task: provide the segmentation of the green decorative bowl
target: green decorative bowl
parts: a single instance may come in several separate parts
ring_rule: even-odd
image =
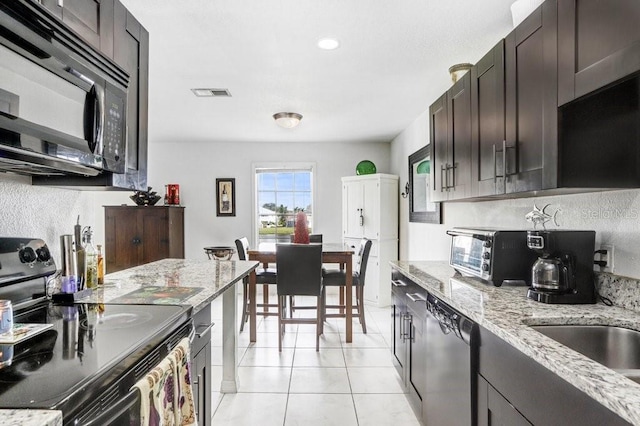
[[[374,163],[368,160],[364,160],[360,162],[359,162],[356,167],[356,175],[360,175],[375,174],[376,172],[376,167]]]
[[[428,174],[430,171],[430,162],[429,160],[425,160],[418,164],[416,172],[418,173],[416,174]]]

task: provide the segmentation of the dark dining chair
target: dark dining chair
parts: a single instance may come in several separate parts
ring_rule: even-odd
[[[312,243],[322,243],[323,241],[323,234],[309,234],[309,242]],[[294,243],[294,234],[291,234],[290,237],[290,242]]]
[[[364,302],[364,287],[368,260],[372,244],[371,240],[363,238],[360,243],[357,259],[353,268],[352,281],[353,288],[355,289],[356,305],[352,305],[352,309],[354,309],[358,316],[364,333],[367,333],[366,328]],[[341,269],[339,270],[323,270],[323,285],[324,289],[323,294],[324,317],[345,317],[344,310],[348,303],[354,303],[351,301],[345,301],[344,304],[330,305],[326,305],[326,287],[346,287],[346,272]],[[327,309],[339,309],[339,313],[327,313]]]
[[[294,297],[293,296],[289,298],[289,304],[290,316],[292,316],[296,309],[316,309],[312,305],[311,307],[307,306],[296,306]],[[309,243],[323,243],[323,234],[309,234]],[[291,241],[293,244],[294,238],[294,234],[291,234]]]
[[[282,351],[282,339],[286,324],[316,324],[316,351],[319,351],[319,337],[322,333],[323,319],[322,296],[323,292],[322,281],[322,246],[318,244],[280,244],[276,246],[277,288],[279,301],[278,308],[279,351]],[[284,306],[287,296],[316,296],[316,318],[302,318],[286,317],[286,311]]]
[[[270,312],[268,308],[276,308],[278,304],[268,304],[268,297],[269,285],[277,285],[277,272],[275,268],[270,268],[264,265],[260,265],[256,270],[256,284],[263,284],[264,303],[256,304],[256,314],[264,316],[274,316],[279,314],[276,311]],[[243,278],[243,306],[241,323],[239,331],[243,331],[244,325],[249,316],[249,277]],[[247,237],[243,237],[235,240],[239,260],[248,260],[249,243]],[[258,308],[263,308],[263,311],[258,311]]]

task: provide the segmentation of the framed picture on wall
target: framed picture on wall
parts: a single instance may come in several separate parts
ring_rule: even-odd
[[[236,216],[235,207],[235,178],[216,178],[216,216]]]

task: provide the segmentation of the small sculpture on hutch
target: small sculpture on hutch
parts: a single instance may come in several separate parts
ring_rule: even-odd
[[[307,221],[307,217],[304,211],[299,211],[296,215],[295,225],[294,232],[294,238],[293,242],[301,244],[309,244],[310,241]]]
[[[133,201],[139,206],[152,206],[156,204],[161,198],[155,191],[152,191],[152,187],[148,187],[148,191],[135,191],[134,195],[131,195],[130,198]]]

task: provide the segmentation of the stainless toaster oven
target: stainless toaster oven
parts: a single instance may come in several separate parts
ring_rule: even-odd
[[[531,280],[531,268],[537,257],[535,253],[527,247],[527,230],[504,230],[485,228],[454,228],[446,233],[452,237],[449,264],[457,271],[463,275],[477,277],[496,286],[500,286],[504,284],[517,285],[529,285]]]

